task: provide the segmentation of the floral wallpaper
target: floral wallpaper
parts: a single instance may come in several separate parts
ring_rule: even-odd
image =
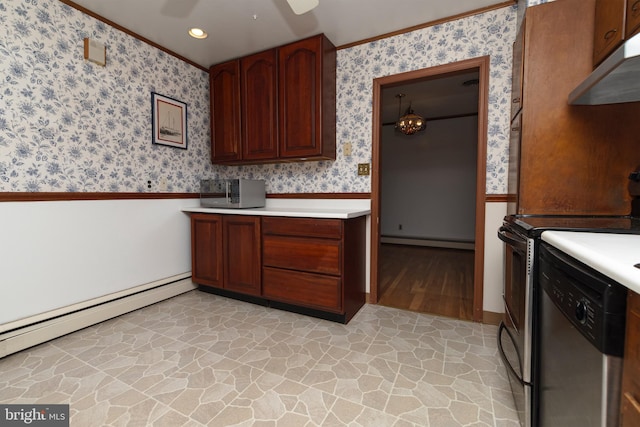
[[[57,1],[21,0],[0,0],[0,113],[0,191],[100,191],[109,192],[162,191],[155,184],[165,180],[169,192],[197,192],[200,178],[235,177],[266,179],[268,193],[370,192],[370,176],[357,176],[357,163],[371,162],[372,82],[375,78],[487,55],[491,56],[486,190],[488,194],[506,194],[511,76],[511,52],[517,24],[517,6],[508,7],[338,51],[337,88],[337,160],[248,166],[214,166],[210,165],[208,79],[207,73]],[[188,150],[151,144],[151,91],[188,103]],[[83,37],[90,37],[107,45],[107,67],[102,67],[83,60]],[[353,143],[352,156],[344,157],[341,146],[346,140]],[[153,189],[147,189],[147,180],[153,181]]]
[[[371,162],[372,152],[372,97],[373,79],[394,74],[487,55],[491,56],[489,105],[486,190],[488,194],[507,194],[507,181],[512,54],[512,45],[516,34],[517,6],[511,6],[439,25],[399,35],[338,51],[337,78],[337,160],[333,162],[317,162],[220,168],[216,170],[222,176],[239,176],[266,179],[270,192],[370,192],[370,176],[357,176],[357,163]],[[346,141],[352,141],[352,155],[346,158],[342,152],[342,144]]]
[[[80,12],[58,1],[18,0],[0,0],[0,94],[0,191],[9,192],[39,191],[52,192],[127,192],[160,191],[159,183],[166,180],[166,192],[198,192],[200,177],[213,173],[209,158],[209,116],[208,73],[182,61]],[[151,92],[156,92],[187,103],[188,150],[151,144]],[[86,36],[107,45],[107,63],[104,67],[83,60],[83,40]],[[151,179],[153,188],[146,187]]]

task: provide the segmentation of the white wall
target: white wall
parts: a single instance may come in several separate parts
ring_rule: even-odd
[[[483,310],[491,312],[500,313],[504,313],[504,305],[502,297],[504,285],[504,245],[502,241],[498,239],[497,232],[507,211],[507,206],[506,202],[485,203],[485,231],[484,260],[484,277]]]
[[[475,238],[475,201],[478,121],[476,116],[463,118],[429,122],[426,130],[418,134],[408,136],[397,133],[392,126],[385,126],[382,131],[381,152],[381,235],[473,242]]]
[[[0,324],[56,309],[190,271],[191,267],[189,218],[180,208],[199,205],[198,199],[172,199],[164,200],[67,201],[61,202],[0,202],[0,258],[1,262],[0,273]]]

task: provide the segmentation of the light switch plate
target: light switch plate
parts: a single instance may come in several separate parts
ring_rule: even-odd
[[[370,164],[368,163],[359,163],[358,166],[358,175],[369,175],[370,173]]]
[[[352,154],[352,146],[351,142],[345,142],[343,145],[343,152],[344,156],[351,156]]]

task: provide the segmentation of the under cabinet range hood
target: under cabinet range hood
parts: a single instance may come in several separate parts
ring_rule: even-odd
[[[590,105],[611,104],[640,101],[640,33],[628,40],[608,57],[576,88],[569,94],[569,105]]]

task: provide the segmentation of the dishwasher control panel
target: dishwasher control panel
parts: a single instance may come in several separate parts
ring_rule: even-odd
[[[543,242],[541,246],[538,275],[539,289],[547,294],[551,300],[573,325],[578,330],[603,353],[618,356],[623,355],[626,309],[626,301],[627,289],[622,285],[610,279],[559,250]]]

